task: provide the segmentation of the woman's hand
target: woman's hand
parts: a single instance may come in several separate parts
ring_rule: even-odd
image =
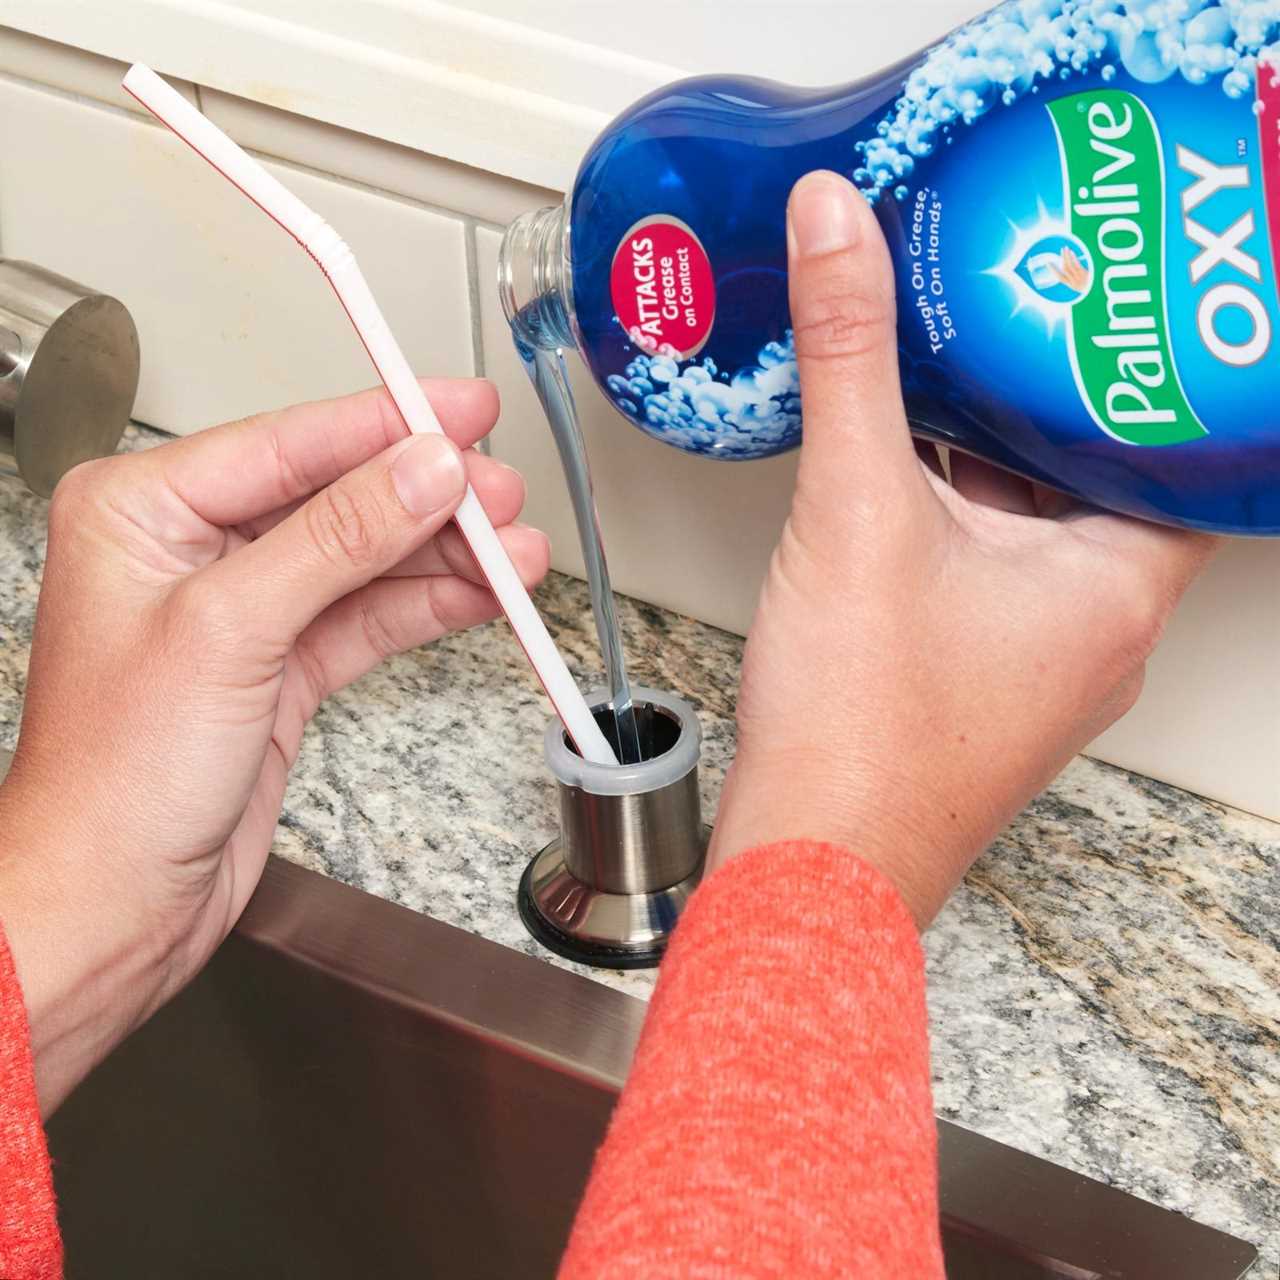
[[[910,438],[899,384],[893,271],[883,237],[867,204],[842,177],[819,172],[798,183],[789,210],[791,303],[805,407],[805,440],[793,509],[772,563],[748,641],[739,708],[739,753],[727,783],[712,851],[712,865],[746,848],[779,839],[805,837],[837,842],[881,867],[900,888],[918,923],[926,926],[979,852],[1088,742],[1134,704],[1145,665],[1176,602],[1215,547],[1211,538],[1098,513],[958,453],[952,456],[952,485],[921,463]]]
[[[525,494],[517,472],[469,450],[495,423],[498,396],[488,383],[427,383],[428,394],[451,438],[410,437],[384,391],[287,410],[209,431],[144,453],[87,464],[68,475],[54,495],[20,739],[9,778],[0,790],[0,911],[30,1011],[40,1093],[46,1113],[112,1045],[194,975],[234,925],[260,878],[304,727],[322,700],[390,655],[493,617],[498,609],[450,518],[470,479],[527,584],[541,580],[549,562],[545,536],[514,524]]]

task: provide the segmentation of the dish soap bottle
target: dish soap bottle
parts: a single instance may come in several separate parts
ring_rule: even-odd
[[[1280,534],[1280,363],[1276,274],[1280,232],[1280,43],[1280,0],[1008,0],[915,59],[836,90],[801,90],[758,79],[695,77],[656,92],[626,111],[592,144],[566,203],[523,216],[506,233],[499,288],[517,336],[534,345],[576,347],[619,413],[655,438],[713,459],[765,458],[799,443],[803,415],[788,305],[784,209],[795,180],[818,167],[844,172],[876,208],[896,265],[903,388],[913,431],[1107,508],[1169,523],[1240,534]]]

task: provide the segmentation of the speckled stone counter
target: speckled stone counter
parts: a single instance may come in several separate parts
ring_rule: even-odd
[[[1271,1280],[1280,1265],[1280,827],[1083,758],[1074,763],[983,858],[927,937],[936,1107],[940,1115],[1248,1239],[1264,1250],[1257,1274]],[[513,901],[524,862],[555,832],[555,796],[539,753],[549,709],[505,627],[492,625],[393,661],[325,705],[308,734],[289,791],[275,849],[290,860],[555,964],[522,930]],[[737,638],[645,605],[620,602],[636,682],[677,690],[698,706],[705,734],[704,803],[711,814],[733,746],[732,712],[741,646]],[[44,535],[45,505],[12,480],[0,480],[0,745],[11,746],[16,735]],[[585,588],[555,576],[538,595],[548,622],[583,684],[599,679]],[[652,989],[652,974],[591,974],[642,999]]]

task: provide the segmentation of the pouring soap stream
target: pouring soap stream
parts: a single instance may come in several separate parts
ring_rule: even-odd
[[[559,452],[582,547],[598,637],[606,669],[620,761],[623,765],[640,763],[642,755],[616,609],[594,495],[590,467],[561,348],[533,348],[516,333],[515,346],[546,415]]]

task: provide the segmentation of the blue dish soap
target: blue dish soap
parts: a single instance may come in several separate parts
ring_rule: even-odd
[[[1104,507],[1167,523],[1238,534],[1280,534],[1280,352],[1275,351],[1280,240],[1280,0],[1008,0],[927,52],[883,73],[834,90],[801,90],[758,79],[702,76],[657,91],[624,113],[593,143],[565,204],[526,215],[507,232],[499,287],[518,337],[535,345],[577,347],[600,386],[627,419],[657,439],[714,459],[766,458],[798,444],[803,418],[786,289],[785,205],[795,180],[818,167],[844,172],[875,206],[896,262],[903,389],[914,431]]]

